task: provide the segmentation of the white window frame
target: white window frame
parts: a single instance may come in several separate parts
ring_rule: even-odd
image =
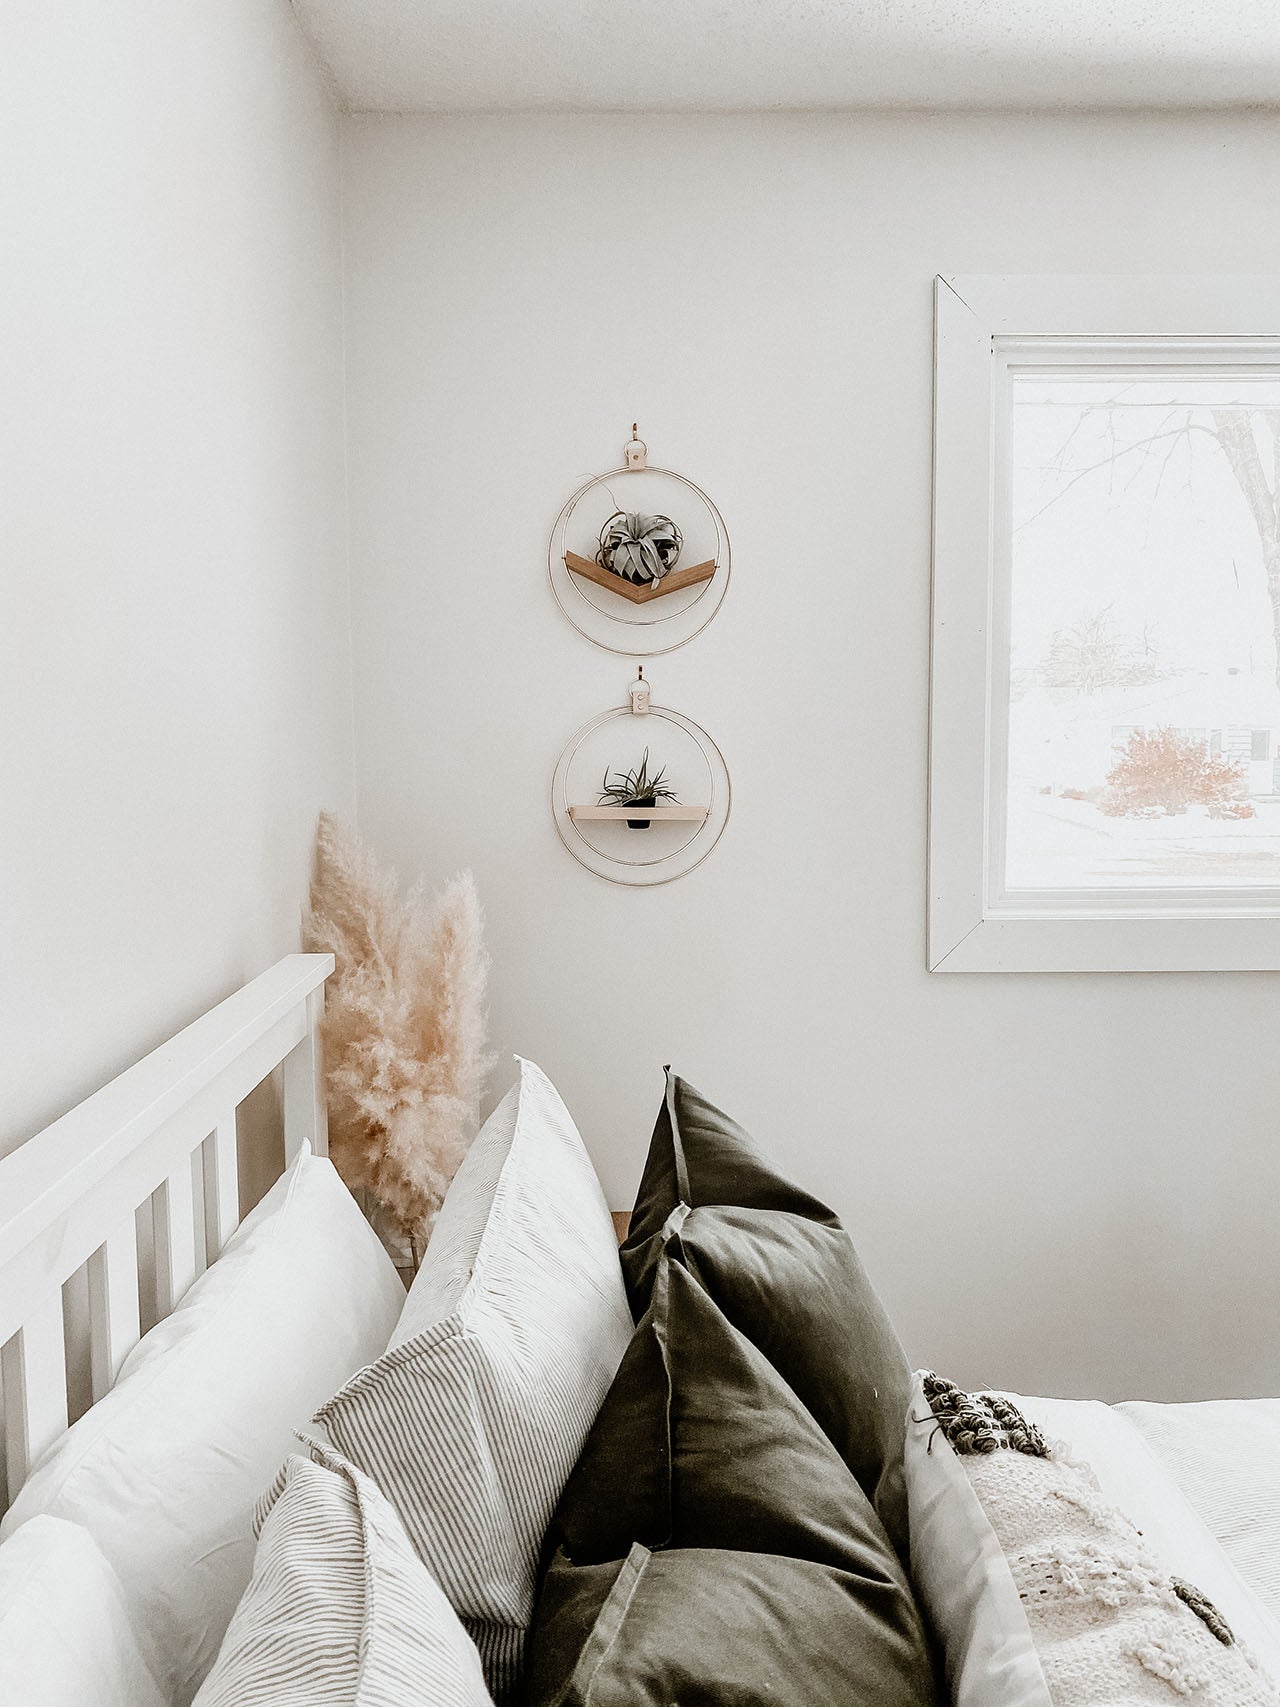
[[[1098,360],[1097,343],[1127,362],[1265,365],[1280,370],[1280,276],[1061,276],[942,276],[936,280],[928,960],[930,971],[1280,970],[1280,889],[1069,893],[1007,898],[1000,893],[1001,838],[1008,655],[1008,552],[999,448],[1007,422],[1008,366],[1034,346],[1046,359]]]

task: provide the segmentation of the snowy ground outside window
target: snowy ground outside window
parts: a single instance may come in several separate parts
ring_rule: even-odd
[[[1006,889],[1120,889],[1280,885],[1280,690],[1276,678],[1280,618],[1280,375],[1146,370],[1083,373],[1061,370],[1014,373],[1009,437],[1011,556],[1007,712]]]
[[[1235,886],[1280,885],[1280,801],[1255,802],[1255,819],[1230,825],[1210,819],[1204,808],[1192,807],[1179,817],[1150,820],[1106,817],[1089,802],[1025,793],[1010,795],[1007,886],[1012,889]]]

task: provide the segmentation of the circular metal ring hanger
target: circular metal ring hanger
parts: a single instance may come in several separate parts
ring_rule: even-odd
[[[717,613],[727,591],[731,573],[731,546],[723,517],[707,493],[685,475],[647,464],[647,447],[634,435],[624,451],[624,467],[590,478],[569,497],[557,519],[548,544],[548,580],[558,606],[573,627],[595,645],[618,656],[651,657],[674,651],[702,633]],[[580,505],[593,493],[602,489],[615,510],[619,507],[609,493],[609,484],[639,477],[667,479],[698,499],[714,537],[715,574],[701,584],[694,597],[673,610],[626,617],[598,601],[576,575],[566,565],[567,534]],[[602,598],[623,601],[627,595],[600,588]]]
[[[574,762],[593,733],[612,721],[636,716],[631,704],[605,710],[578,729],[561,753],[552,779],[551,802],[553,821],[563,846],[581,866],[605,880],[622,886],[657,887],[692,873],[707,858],[722,836],[731,812],[732,790],[728,767],[720,748],[701,726],[674,709],[651,704],[643,716],[663,721],[681,730],[697,749],[706,781],[706,813],[682,842],[649,859],[610,853],[584,832],[571,813],[571,778]],[[630,833],[618,825],[607,827],[617,834]]]

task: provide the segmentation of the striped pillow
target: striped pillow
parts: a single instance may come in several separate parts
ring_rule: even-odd
[[[478,1645],[490,1688],[498,1700],[510,1699],[519,1683],[543,1535],[632,1332],[612,1223],[590,1159],[560,1097],[537,1067],[521,1060],[519,1080],[476,1139],[449,1192],[390,1348],[377,1362],[360,1371],[315,1414],[340,1449],[374,1479],[396,1508],[419,1555],[440,1582]]]
[[[196,1700],[197,1707],[491,1707],[476,1651],[438,1585],[415,1556],[393,1510],[364,1475],[314,1442],[314,1461],[291,1455],[259,1509],[260,1536],[251,1581],[232,1619],[218,1657]]]

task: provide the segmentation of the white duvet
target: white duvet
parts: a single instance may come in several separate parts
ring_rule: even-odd
[[[1115,1407],[1136,1426],[1244,1578],[1249,1582],[1276,1620],[1280,1622],[1280,1400],[1229,1400],[1182,1404],[1128,1403]]]
[[[1209,1405],[1128,1405],[1114,1408],[1095,1401],[1062,1400],[1011,1395],[1023,1413],[1091,1466],[1106,1496],[1138,1526],[1165,1569],[1190,1581],[1214,1603],[1238,1636],[1276,1680],[1280,1680],[1280,1413],[1280,1401],[1232,1401]],[[1186,1415],[1213,1411],[1232,1413],[1228,1416]]]

